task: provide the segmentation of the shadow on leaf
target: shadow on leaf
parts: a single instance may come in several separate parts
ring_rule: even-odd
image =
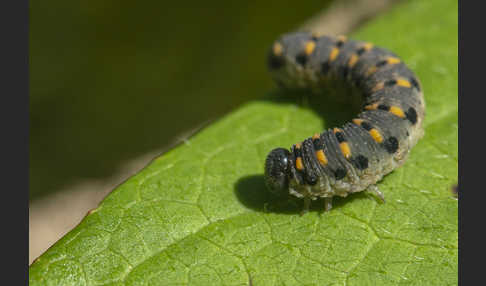
[[[363,99],[362,95],[358,90],[349,87],[340,83],[336,83],[318,92],[305,89],[278,89],[271,92],[261,100],[277,104],[294,104],[301,108],[310,109],[322,119],[323,123],[322,128],[327,129],[341,126],[355,117],[360,112],[363,107]]]
[[[300,214],[303,208],[303,200],[289,194],[279,196],[269,192],[265,185],[263,175],[252,175],[241,178],[236,182],[234,190],[235,194],[240,202],[246,207],[259,212],[289,214]],[[333,197],[333,210],[341,208],[344,204],[349,203],[354,200],[369,199],[363,191],[359,193],[353,194],[345,198],[339,197]],[[323,215],[324,211],[324,199],[318,199],[311,202],[309,212],[318,212]]]

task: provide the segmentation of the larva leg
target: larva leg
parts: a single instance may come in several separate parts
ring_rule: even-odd
[[[326,212],[332,209],[332,197],[326,197],[325,199],[324,197],[325,210]]]
[[[384,195],[379,189],[376,185],[370,185],[367,189],[368,192],[372,193],[378,197],[382,203],[385,203],[385,200]]]
[[[309,210],[311,199],[309,197],[305,197],[304,200],[304,207],[302,211],[300,213],[301,216],[308,212]]]

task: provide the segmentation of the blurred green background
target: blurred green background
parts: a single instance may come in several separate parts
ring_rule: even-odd
[[[274,85],[266,72],[265,57],[271,42],[281,34],[297,28],[302,22],[328,6],[332,0],[293,1],[289,0],[271,1],[124,1],[98,0],[70,1],[30,1],[30,201],[61,189],[78,179],[101,178],[112,174],[120,164],[148,152],[168,145],[181,133],[220,116],[246,101],[260,97]]]

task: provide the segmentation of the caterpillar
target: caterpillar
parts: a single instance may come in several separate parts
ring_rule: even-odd
[[[335,37],[306,32],[293,32],[282,36],[274,42],[269,52],[267,63],[271,75],[278,85],[285,89],[308,89],[314,91],[322,90],[336,83],[341,83],[360,97],[363,105],[358,115],[344,126],[326,130],[293,145],[290,149],[280,148],[273,149],[266,157],[264,174],[265,184],[270,191],[276,193],[289,193],[296,197],[305,199],[302,214],[308,211],[311,201],[320,198],[324,198],[324,211],[329,211],[332,207],[333,196],[345,197],[349,194],[366,190],[376,195],[384,203],[384,195],[375,184],[389,173],[404,164],[411,149],[424,134],[422,124],[425,114],[425,104],[421,84],[415,75],[395,53],[367,42],[348,39],[344,36]]]

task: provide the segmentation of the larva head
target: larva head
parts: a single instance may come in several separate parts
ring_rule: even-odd
[[[291,153],[287,150],[282,148],[276,148],[269,153],[266,159],[265,166],[265,183],[268,189],[272,192],[277,194],[279,193],[288,192],[288,187],[289,183],[288,179],[289,167],[289,157]]]

